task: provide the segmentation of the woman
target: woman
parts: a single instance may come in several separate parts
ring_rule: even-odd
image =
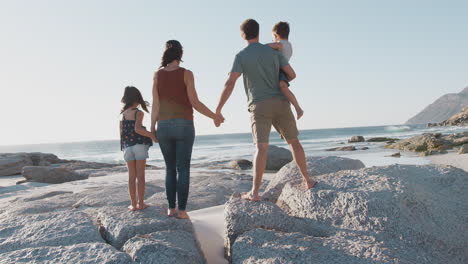
[[[183,219],[189,218],[186,209],[189,190],[191,156],[195,134],[193,119],[193,108],[202,114],[214,120],[216,126],[223,122],[222,116],[216,114],[199,101],[195,87],[193,73],[189,70],[180,67],[180,62],[182,61],[183,49],[180,43],[175,40],[166,41],[166,49],[163,54],[160,69],[154,74],[152,120],[151,127],[154,134],[156,122],[158,122],[158,126],[156,134],[166,165],[166,193],[169,205],[167,215]],[[178,202],[178,213],[176,209],[176,197]]]

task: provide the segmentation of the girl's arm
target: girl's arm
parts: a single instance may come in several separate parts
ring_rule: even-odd
[[[157,72],[156,72],[153,79],[153,85],[152,92],[153,98],[151,116],[151,132],[153,132],[154,133],[156,129],[155,127],[159,116],[159,108],[160,104],[159,99],[159,95],[157,89]]]
[[[273,49],[277,50],[281,50],[283,47],[284,46],[280,43],[278,42],[275,42],[266,44],[267,45]]]
[[[220,123],[224,121],[222,117],[218,115],[213,112],[200,101],[197,94],[194,83],[194,78],[193,74],[190,70],[186,70],[184,73],[184,79],[187,89],[189,100],[195,110],[196,110],[200,113],[212,119],[216,122]]]
[[[136,116],[135,131],[137,133],[143,136],[148,137],[152,139],[154,138],[154,134],[148,131],[142,126],[144,114],[140,111],[138,111]]]

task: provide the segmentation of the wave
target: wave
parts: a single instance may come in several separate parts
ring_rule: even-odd
[[[412,129],[411,127],[407,126],[388,126],[384,128],[385,131],[392,132],[402,132],[411,131]]]

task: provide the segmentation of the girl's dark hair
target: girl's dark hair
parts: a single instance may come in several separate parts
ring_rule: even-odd
[[[121,111],[121,114],[126,110],[131,107],[136,103],[140,104],[142,108],[142,109],[148,113],[149,113],[147,106],[149,106],[148,102],[144,100],[139,90],[135,87],[131,86],[127,86],[126,88],[125,86],[124,94],[121,100],[121,101],[124,105]]]
[[[183,49],[183,48],[179,41],[175,40],[170,40],[166,42],[166,45],[165,50],[162,57],[161,64],[160,68],[165,67],[170,63],[175,60],[182,61]]]

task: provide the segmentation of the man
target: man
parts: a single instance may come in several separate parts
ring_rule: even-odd
[[[242,37],[249,45],[236,55],[232,69],[227,80],[217,108],[217,114],[221,114],[222,108],[229,98],[238,78],[243,74],[245,91],[247,96],[249,111],[251,115],[251,121],[252,133],[256,149],[254,161],[254,178],[251,192],[241,194],[243,199],[256,201],[260,200],[259,190],[266,165],[268,144],[272,124],[291,147],[294,159],[300,170],[308,190],[317,183],[309,178],[304,150],[298,139],[298,132],[295,119],[292,113],[289,103],[281,91],[279,85],[279,73],[281,69],[285,72],[290,82],[296,77],[294,71],[282,54],[266,45],[259,43],[259,25],[254,19],[247,19],[240,26]]]

